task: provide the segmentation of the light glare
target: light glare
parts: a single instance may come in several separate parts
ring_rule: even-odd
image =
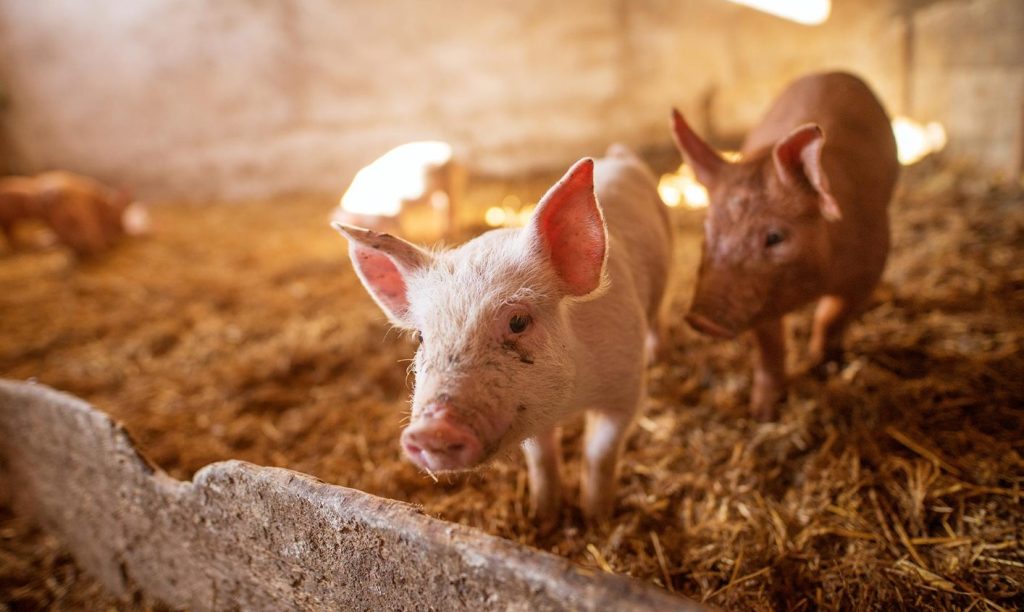
[[[945,147],[947,140],[946,133],[942,125],[936,121],[923,124],[904,116],[897,116],[892,121],[892,129],[896,141],[899,161],[904,165],[914,164],[930,154],[941,150]]]
[[[831,11],[831,0],[730,0],[731,2],[757,10],[804,25],[820,25],[828,19]]]
[[[687,208],[698,209],[708,206],[709,198],[706,189],[698,182],[692,169],[683,163],[676,172],[664,175],[659,179],[658,192],[665,204],[670,207],[677,207],[684,203]]]
[[[443,165],[452,159],[452,149],[449,144],[437,141],[424,141],[404,144],[392,149],[359,171],[341,199],[341,208],[350,214],[394,217],[400,214],[403,201],[414,200],[423,196],[426,185],[427,172],[429,168]]]

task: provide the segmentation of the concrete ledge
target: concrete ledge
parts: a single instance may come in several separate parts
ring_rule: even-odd
[[[567,561],[470,528],[430,518],[412,506],[329,484],[293,471],[230,461],[208,465],[190,482],[177,481],[152,466],[139,454],[124,430],[109,417],[80,400],[39,385],[0,381],[0,482],[22,511],[30,512],[66,544],[80,565],[118,595],[138,590],[173,607],[193,609],[586,610],[696,610],[702,607],[637,580],[606,574],[590,574]]]

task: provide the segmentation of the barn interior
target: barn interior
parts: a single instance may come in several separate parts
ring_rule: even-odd
[[[131,192],[148,219],[143,230],[88,258],[75,253],[37,222],[25,222],[0,249],[0,378],[37,381],[85,399],[121,422],[146,456],[173,477],[187,479],[210,462],[233,459],[297,470],[331,483],[421,505],[426,513],[561,555],[597,572],[622,573],[725,609],[1018,609],[1024,606],[1024,325],[1024,13],[1018,0],[724,0],[559,2],[225,2],[0,0],[0,173],[19,176],[64,169]],[[408,415],[413,338],[391,327],[353,273],[345,242],[328,224],[338,215],[428,244],[458,244],[492,228],[522,226],[544,192],[580,157],[602,155],[611,143],[624,143],[642,156],[656,174],[675,235],[675,284],[665,356],[649,367],[649,397],[625,448],[616,511],[606,525],[586,525],[577,504],[581,422],[566,422],[564,454],[568,501],[555,530],[539,530],[529,511],[526,466],[517,453],[467,475],[427,475],[403,458],[397,439]],[[749,417],[751,339],[713,341],[684,323],[700,259],[708,196],[679,158],[668,124],[674,106],[721,151],[734,151],[777,94],[796,77],[823,70],[848,70],[867,81],[892,117],[903,170],[891,205],[892,251],[870,307],[849,330],[843,364],[821,377],[800,370],[812,317],[808,306],[789,316],[790,391],[772,422]],[[110,595],[53,535],[13,508],[9,491],[0,493],[0,598],[6,609],[159,609],[143,592],[128,600]]]

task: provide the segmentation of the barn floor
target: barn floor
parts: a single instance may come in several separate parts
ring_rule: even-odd
[[[344,242],[324,222],[332,203],[312,200],[236,205],[154,207],[154,235],[132,240],[99,261],[76,264],[57,248],[0,253],[0,377],[33,379],[85,398],[123,422],[144,453],[174,476],[186,479],[206,463],[231,458],[303,471],[329,482],[423,505],[426,512],[569,557],[586,566],[637,576],[724,608],[995,609],[1024,606],[1024,194],[927,162],[908,171],[893,211],[895,247],[877,303],[851,331],[847,365],[826,381],[796,376],[778,423],[758,423],[745,417],[750,348],[746,341],[714,344],[675,322],[670,359],[651,369],[651,399],[627,447],[617,516],[606,530],[586,530],[576,506],[567,507],[558,531],[539,536],[526,514],[526,474],[519,456],[465,477],[429,478],[401,459],[397,441],[408,394],[405,363],[415,346],[387,325],[347,264]],[[116,602],[78,569],[56,542],[0,506],[0,609],[146,607],[146,602]],[[677,313],[688,300],[700,242],[700,213],[676,211],[681,279]],[[470,201],[495,203],[505,191],[535,199],[550,182],[546,178],[514,184],[472,183]],[[579,466],[579,423],[567,427],[566,464],[573,501]],[[798,366],[810,321],[806,310],[792,318],[793,367]]]

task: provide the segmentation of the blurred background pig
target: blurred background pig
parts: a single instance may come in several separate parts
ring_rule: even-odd
[[[395,326],[414,331],[421,344],[414,360],[416,378],[411,420],[400,438],[407,457],[423,469],[436,472],[470,470],[524,442],[533,506],[542,524],[557,519],[561,501],[559,422],[582,410],[588,410],[581,492],[583,513],[593,521],[607,517],[615,501],[617,466],[625,437],[644,396],[647,338],[657,335],[666,294],[671,248],[668,216],[658,196],[653,175],[626,147],[613,146],[604,160],[582,159],[543,197],[526,228],[492,230],[456,249],[429,252],[391,235],[335,224],[350,241],[350,257],[364,285]]]
[[[782,316],[807,302],[820,298],[815,312],[809,357],[812,367],[841,359],[843,331],[864,308],[882,273],[889,249],[889,225],[887,209],[899,170],[895,141],[888,116],[866,83],[846,72],[805,76],[787,87],[743,143],[741,161],[729,164],[690,129],[680,113],[674,112],[674,134],[680,150],[711,198],[700,271],[687,321],[699,331],[726,339],[752,327],[758,347],[751,398],[751,413],[762,419],[770,419],[785,387],[785,337]]]
[[[123,235],[141,233],[148,227],[148,217],[138,204],[133,204],[131,195],[127,190],[111,188],[91,178],[64,171],[49,171],[30,177],[7,177],[0,179],[0,226],[11,249],[17,245],[16,226],[27,221],[41,222],[51,230],[59,242],[69,247],[79,256],[94,256],[112,247]]]

